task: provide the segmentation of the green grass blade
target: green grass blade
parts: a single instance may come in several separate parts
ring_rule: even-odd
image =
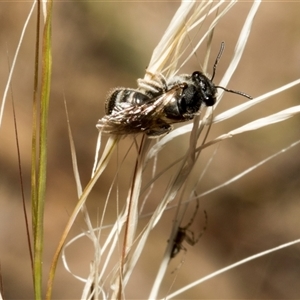
[[[43,255],[44,215],[44,210],[46,186],[47,156],[47,129],[51,78],[52,59],[51,52],[51,30],[52,8],[52,0],[46,3],[47,7],[44,28],[42,46],[42,75],[41,88],[40,111],[39,136],[37,176],[36,178],[36,168],[33,168],[32,177],[33,181],[32,188],[33,225],[34,245],[34,285],[35,299],[42,299],[42,269]],[[33,141],[36,141],[35,132],[37,126],[34,125],[33,134]],[[36,149],[33,145],[33,158],[35,158]],[[36,160],[32,162],[35,164]]]

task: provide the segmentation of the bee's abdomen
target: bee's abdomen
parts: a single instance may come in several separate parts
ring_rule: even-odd
[[[111,91],[108,95],[105,104],[105,111],[108,115],[112,113],[114,109],[118,107],[138,106],[143,104],[150,100],[148,96],[134,89],[122,88],[116,88]]]

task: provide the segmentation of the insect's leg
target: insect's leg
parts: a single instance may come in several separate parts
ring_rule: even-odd
[[[199,234],[197,238],[195,240],[194,234],[195,233],[190,230],[186,229],[186,231],[191,233],[191,236],[189,236],[186,234],[185,238],[186,242],[193,246],[197,243],[206,230],[207,228],[207,224],[208,216],[207,218],[207,213],[204,209],[205,222],[204,226],[202,230]]]
[[[162,88],[164,92],[166,92],[168,88],[167,83],[165,76],[161,73],[157,73],[156,75],[155,73],[155,80],[159,83]]]
[[[197,239],[196,242],[198,242],[198,241],[204,233],[206,231],[207,227],[208,219],[207,213],[204,209],[205,223],[202,229],[202,230],[199,234]]]
[[[153,126],[146,131],[147,136],[150,138],[157,138],[167,134],[172,130],[172,126],[164,122],[162,124],[162,122],[159,124],[157,124]]]
[[[152,80],[158,82],[160,85],[164,90],[165,91],[167,91],[168,85],[167,86],[167,81],[165,77],[162,73],[154,73],[147,71],[146,70],[146,74],[150,76],[151,78],[151,82]]]
[[[142,90],[145,94],[149,95],[149,94],[153,96],[154,97],[160,95],[165,92],[167,91],[167,83],[165,77],[160,73],[154,74],[147,72],[147,73],[151,75],[151,79],[139,79],[137,80],[138,86],[138,88]]]
[[[199,200],[197,197],[196,201],[196,205],[193,215],[190,220],[188,224],[185,226],[181,228],[185,229],[188,229],[193,223],[198,211],[199,207]],[[195,194],[196,196],[196,193]]]
[[[185,257],[187,253],[187,250],[183,245],[181,249],[184,251],[183,257],[182,255],[181,260],[179,264],[171,273],[172,274],[173,274],[180,269],[183,263],[184,263]]]

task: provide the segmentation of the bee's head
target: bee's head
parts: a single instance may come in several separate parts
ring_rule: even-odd
[[[195,88],[195,93],[194,97],[198,97],[198,101],[203,102],[207,106],[212,106],[215,104],[216,100],[217,91],[215,86],[211,80],[207,78],[204,74],[198,71],[192,72],[191,79]]]

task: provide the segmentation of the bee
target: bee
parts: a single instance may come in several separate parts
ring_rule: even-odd
[[[202,101],[208,106],[214,105],[216,98],[216,93],[215,89],[209,80],[199,72],[195,72],[191,75],[184,75],[178,76],[164,86],[154,86],[149,82],[143,82],[144,86],[150,86],[145,91],[123,88],[118,88],[112,91],[107,99],[105,109],[107,115],[98,122],[97,127],[102,129],[106,132],[117,134],[123,134],[144,132],[150,137],[158,137],[167,134],[172,128],[171,124],[186,121],[193,119],[200,109]],[[204,85],[208,85],[207,86],[204,93]]]
[[[145,133],[151,138],[160,137],[168,133],[172,130],[172,124],[187,121],[192,119],[198,114],[202,106],[212,106],[215,104],[217,95],[217,87],[226,91],[238,94],[251,99],[253,98],[242,92],[232,90],[219,86],[214,85],[213,80],[218,62],[222,54],[224,47],[223,43],[213,67],[213,74],[210,80],[203,72],[196,71],[191,74],[183,74],[166,79],[162,73],[151,74],[151,80],[138,79],[138,89],[118,87],[110,91],[105,102],[105,109],[106,115],[98,121],[96,127],[103,132],[120,135],[138,133]]]

